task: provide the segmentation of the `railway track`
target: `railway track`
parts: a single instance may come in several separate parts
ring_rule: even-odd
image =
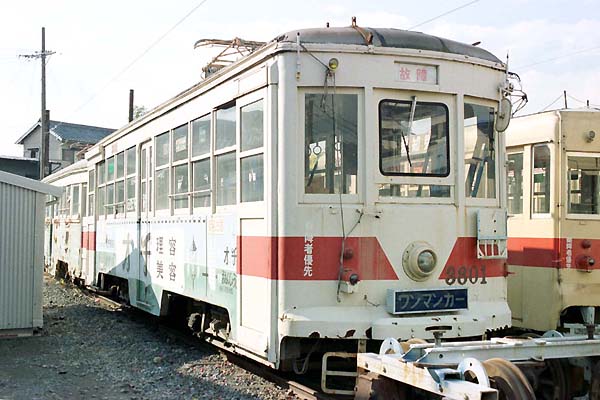
[[[179,328],[171,326],[157,318],[144,313],[145,320],[154,320],[159,331],[178,341],[194,347],[205,348],[208,346],[212,349],[216,348],[232,363],[255,375],[259,376],[268,381],[288,391],[300,399],[305,400],[330,400],[351,399],[347,396],[335,396],[324,393],[318,390],[319,382],[315,382],[309,381],[302,383],[287,377],[281,373],[249,359],[245,358],[230,351],[218,341],[211,341],[211,342],[200,340],[189,332]],[[131,316],[137,316],[143,312],[118,301],[99,293],[92,288],[80,288],[81,292],[95,301],[101,303],[115,311],[120,310],[126,312]]]

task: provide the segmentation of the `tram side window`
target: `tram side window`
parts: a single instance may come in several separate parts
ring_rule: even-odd
[[[217,206],[229,205],[236,204],[236,152],[230,152],[216,157],[216,164]]]
[[[106,201],[105,200],[105,186],[102,186],[97,188],[97,204],[98,216],[104,216],[105,214],[105,209],[106,211],[105,205]]]
[[[82,184],[81,203],[81,213],[83,217],[86,217],[87,215],[87,186],[84,182],[84,184]]]
[[[105,168],[105,161],[97,163],[97,172],[96,170],[98,184],[97,191],[96,190],[97,214],[99,216],[105,216],[106,210],[104,206],[106,202],[105,201],[105,177],[106,173]]]
[[[211,134],[211,115],[209,114],[192,121],[192,188],[193,208],[210,207],[211,203],[211,186],[210,179],[211,175],[210,166]]]
[[[99,162],[97,166],[98,168],[98,185],[101,185],[105,183],[105,162],[103,161],[101,162]]]
[[[135,211],[136,205],[136,200],[135,202],[136,194],[135,182],[136,180],[136,148],[135,146],[126,150],[126,190],[126,201],[125,208],[127,212]]]
[[[508,155],[507,179],[508,187],[508,214],[513,215],[522,214],[523,210],[523,153],[514,153]]]
[[[155,201],[156,210],[163,210],[169,208],[169,160],[169,133],[167,132],[156,137],[156,162],[155,185],[156,203]]]
[[[216,154],[216,205],[219,206],[236,204],[237,200],[236,181],[236,150],[225,153],[221,152]],[[235,103],[229,103],[216,111],[215,151],[226,151],[236,145],[236,125],[237,121]]]
[[[215,149],[219,150],[236,145],[236,113],[235,102],[227,105],[217,110],[216,115],[216,130]]]
[[[72,186],[71,199],[71,206],[70,215],[74,216],[79,214],[79,197],[80,193],[79,186],[78,184]]]
[[[125,182],[124,178],[125,170],[125,153],[126,152],[122,151],[115,156],[116,165],[115,168],[116,172],[115,181],[115,193],[114,210],[116,214],[120,214],[124,213],[125,209]]]
[[[211,126],[211,116],[212,115],[208,114],[193,121],[192,122],[192,155],[193,157],[202,155],[210,152],[210,144],[211,134],[210,130]]]
[[[114,210],[114,202],[115,204],[114,195],[114,179],[115,175],[114,156],[110,156],[106,161],[106,178],[105,195],[106,197],[104,205],[105,210],[107,215],[112,215]]]
[[[88,190],[87,205],[87,209],[86,216],[95,216],[95,191],[96,193],[95,184],[96,186],[95,177],[95,171],[91,169],[88,173],[88,185],[89,192]]]
[[[590,157],[568,156],[568,182],[569,194],[568,213],[573,214],[600,215],[600,156]]]
[[[550,213],[550,178],[551,166],[550,149],[548,145],[540,145],[533,147],[533,170],[532,183],[533,187],[532,194],[532,213],[537,214],[546,214]]]
[[[305,94],[305,147],[304,178],[305,194],[332,194],[336,193],[351,194],[357,193],[357,182],[358,94],[329,94],[316,93],[312,94]]]
[[[464,136],[465,158],[465,193],[466,197],[477,198],[496,198],[496,181],[495,177],[496,169],[496,149],[494,127],[494,108],[480,105],[464,103]]]
[[[240,156],[241,160],[240,164],[241,202],[247,202],[262,201],[264,198],[264,165],[262,149],[264,137],[264,125],[263,100],[259,100],[241,108],[241,147],[242,153]]]
[[[189,206],[189,177],[188,154],[188,125],[186,124],[173,130],[172,152],[173,168],[173,188],[172,193],[174,208],[177,209],[187,209]]]

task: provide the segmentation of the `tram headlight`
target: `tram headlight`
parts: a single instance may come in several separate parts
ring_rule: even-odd
[[[435,267],[436,263],[435,255],[429,250],[425,250],[420,253],[417,258],[417,264],[420,270],[426,273],[431,273]]]
[[[339,66],[339,62],[337,58],[331,58],[328,63],[328,66],[331,71],[335,72]]]
[[[416,281],[422,281],[428,278],[434,271],[437,263],[437,257],[431,245],[425,242],[419,241],[410,244],[406,249],[403,255],[403,268],[407,275],[412,279]]]

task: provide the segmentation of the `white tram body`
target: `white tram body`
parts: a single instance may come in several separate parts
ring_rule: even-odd
[[[570,332],[579,325],[575,332],[585,332],[584,325],[596,325],[595,311],[600,305],[600,242],[600,140],[596,137],[600,130],[600,110],[592,108],[556,110],[515,118],[507,131],[509,236],[508,247],[510,275],[508,280],[509,298],[514,326],[537,330],[561,329]]]
[[[222,337],[238,351],[277,368],[308,354],[312,342],[332,340],[356,346],[356,339],[432,338],[435,330],[446,330],[445,338],[472,337],[510,325],[511,319],[506,297],[505,238],[505,184],[503,135],[494,131],[494,117],[506,78],[505,64],[483,49],[420,33],[400,30],[351,27],[300,30],[286,33],[244,58],[171,99],[99,142],[85,154],[89,176],[88,203],[96,207],[83,221],[95,241],[94,273],[87,275],[88,283],[106,288],[117,286],[133,305],[158,316],[178,311],[176,299],[186,299],[185,311],[202,316],[198,330]]]
[[[48,272],[56,276],[84,282],[93,281],[93,269],[88,270],[92,265],[94,255],[89,253],[88,243],[92,243],[83,222],[87,212],[87,164],[86,160],[81,160],[43,179],[43,181],[64,188],[62,197],[56,202],[47,206],[45,222],[45,265]]]

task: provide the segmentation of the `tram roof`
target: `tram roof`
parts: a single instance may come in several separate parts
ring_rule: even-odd
[[[487,50],[471,45],[414,31],[389,28],[349,27],[332,27],[328,28],[313,28],[290,31],[274,39],[279,42],[295,42],[299,32],[301,43],[359,45],[372,45],[378,47],[403,48],[432,51],[469,56],[497,63],[502,63],[499,59]]]

